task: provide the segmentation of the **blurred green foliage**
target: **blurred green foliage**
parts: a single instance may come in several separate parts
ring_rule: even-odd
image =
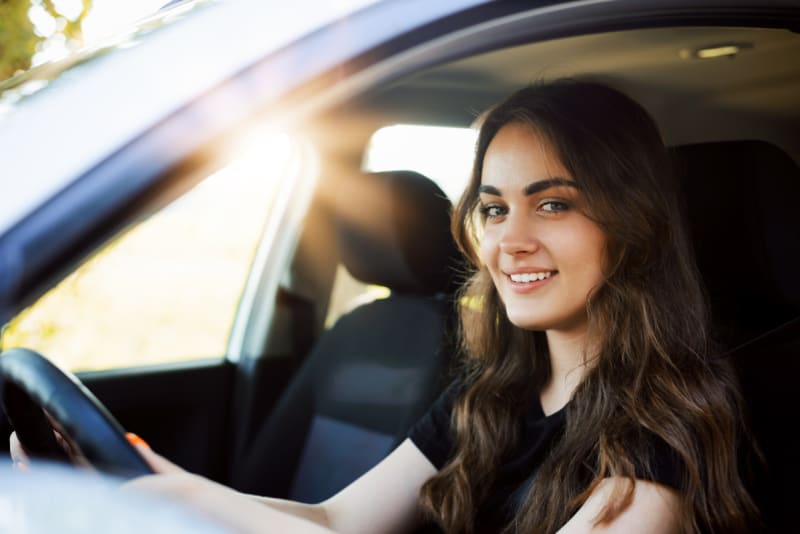
[[[49,37],[37,34],[35,27],[29,16],[30,9],[34,6],[41,6],[56,22],[56,33],[60,33],[70,42],[82,43],[82,23],[91,8],[91,0],[81,0],[81,12],[72,18],[65,15],[59,8],[58,3],[51,0],[0,0],[0,81],[8,78],[19,72],[30,68],[32,59],[42,44]]]

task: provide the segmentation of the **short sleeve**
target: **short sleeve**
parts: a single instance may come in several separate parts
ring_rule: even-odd
[[[461,390],[461,382],[457,380],[449,385],[427,411],[410,430],[408,437],[425,456],[437,469],[441,469],[450,458],[453,448],[453,442],[451,430],[451,416],[455,400]]]
[[[685,464],[676,451],[662,439],[654,434],[649,433],[647,439],[650,468],[649,472],[643,466],[644,462],[635,462],[635,469],[637,478],[661,484],[672,488],[681,491],[683,486],[683,474],[685,470]]]

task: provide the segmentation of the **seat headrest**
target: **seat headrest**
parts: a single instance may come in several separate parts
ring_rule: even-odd
[[[800,167],[778,147],[762,141],[732,141],[679,146],[672,149],[677,173],[681,180],[685,198],[690,229],[699,267],[708,290],[714,315],[721,328],[720,335],[731,344],[739,343],[796,317],[800,312],[800,212],[797,206],[800,196]]]
[[[359,175],[342,183],[336,195],[337,235],[341,259],[351,275],[362,282],[385,286],[398,293],[434,294],[453,291],[461,256],[450,233],[451,202],[436,184],[421,174],[409,171],[393,171]]]

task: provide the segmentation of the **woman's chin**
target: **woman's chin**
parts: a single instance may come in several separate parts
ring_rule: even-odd
[[[576,334],[584,332],[587,326],[586,316],[574,317],[549,317],[535,316],[531,314],[515,314],[506,312],[510,322],[518,328],[530,331],[550,331]]]
[[[550,326],[548,321],[544,321],[539,318],[533,318],[529,316],[519,316],[509,315],[508,317],[510,322],[515,326],[521,329],[532,331],[543,331],[548,330]]]

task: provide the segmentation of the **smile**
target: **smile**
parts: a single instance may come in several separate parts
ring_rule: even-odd
[[[521,283],[528,283],[547,279],[556,274],[556,271],[542,271],[544,272],[528,273],[520,273],[512,274],[508,275],[512,282]]]

